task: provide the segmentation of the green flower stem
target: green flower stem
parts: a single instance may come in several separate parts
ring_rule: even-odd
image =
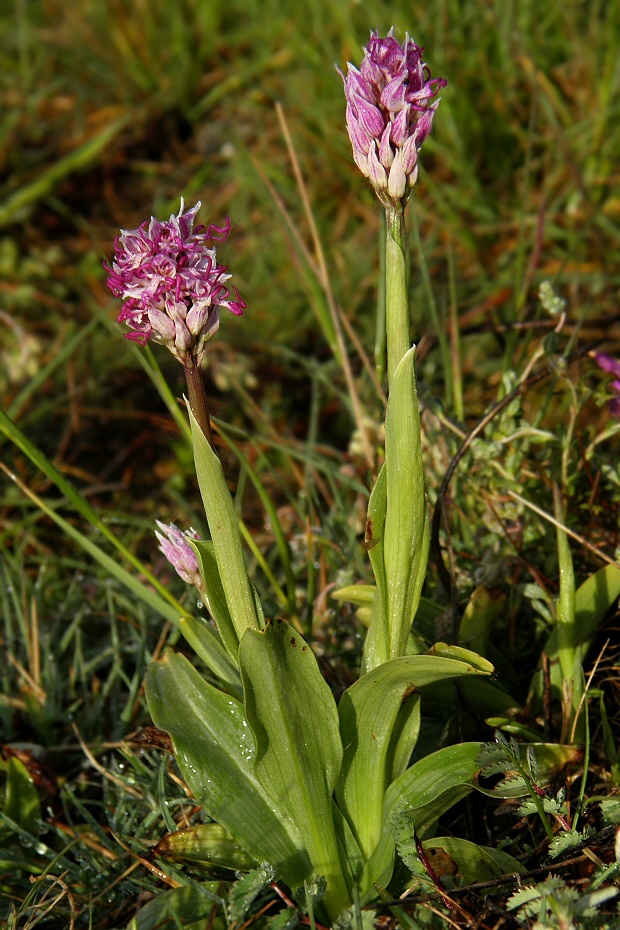
[[[385,296],[385,303],[388,367],[388,385],[391,390],[394,375],[399,363],[410,347],[410,320],[407,281],[407,240],[404,213],[403,209],[386,208]]]
[[[214,447],[213,437],[202,372],[198,365],[184,366],[189,402],[193,415],[212,448]]]
[[[385,376],[386,358],[386,294],[385,290],[386,284],[386,215],[382,212],[381,217],[379,239],[379,275],[377,299],[376,327],[375,336],[375,370],[379,384],[383,384]]]

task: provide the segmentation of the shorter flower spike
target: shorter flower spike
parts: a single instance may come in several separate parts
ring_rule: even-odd
[[[395,39],[392,28],[386,38],[380,38],[377,32],[372,32],[359,70],[349,62],[347,76],[342,75],[345,86],[347,127],[352,145],[354,160],[364,175],[369,178],[377,194],[386,207],[398,209],[404,207],[418,176],[418,151],[430,132],[435,111],[439,103],[436,94],[447,82],[444,78],[431,79],[430,70],[422,60],[423,48],[417,46],[407,33],[403,46]]]
[[[182,198],[180,212],[162,223],[154,217],[134,230],[122,230],[115,243],[115,255],[111,266],[103,265],[109,273],[107,283],[113,294],[125,300],[118,320],[127,324],[131,330],[125,337],[144,346],[149,338],[168,347],[174,356],[188,368],[200,365],[208,341],[219,328],[219,309],[223,307],[237,315],[241,315],[246,306],[233,287],[226,284],[230,277],[225,266],[217,264],[216,250],[207,243],[226,239],[231,227],[228,217],[224,227],[193,226],[201,202],[185,212]]]
[[[166,524],[156,520],[160,532],[154,532],[158,540],[160,549],[177,573],[186,583],[194,585],[201,592],[203,588],[203,583],[200,574],[198,562],[194,551],[188,543],[187,539],[200,539],[198,534],[192,527],[184,534],[174,523]]]

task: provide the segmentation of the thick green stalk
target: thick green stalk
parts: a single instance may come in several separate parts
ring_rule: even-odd
[[[388,385],[391,390],[395,372],[401,360],[411,346],[410,337],[410,319],[407,282],[407,240],[404,213],[403,209],[386,208],[385,297],[388,368]]]

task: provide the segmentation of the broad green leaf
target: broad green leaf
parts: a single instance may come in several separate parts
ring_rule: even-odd
[[[405,354],[396,370],[386,412],[385,462],[387,503],[385,519],[383,554],[385,570],[385,605],[390,659],[403,655],[420,592],[428,553],[428,537],[425,533],[426,505],[423,465],[421,447],[421,428],[415,376],[415,346]]]
[[[466,885],[481,881],[491,881],[507,874],[519,874],[525,872],[524,865],[506,852],[491,847],[481,846],[467,840],[448,836],[425,840],[422,844],[430,863],[439,878],[447,874],[460,885]]]
[[[290,884],[301,883],[312,870],[297,828],[278,803],[275,794],[259,782],[254,772],[255,752],[254,743],[240,703],[207,683],[184,656],[168,651],[161,661],[151,664],[145,682],[147,702],[155,724],[171,736],[179,766],[190,789],[209,817],[224,826],[243,849],[257,861],[268,861],[283,873]]]
[[[378,667],[389,660],[388,634],[383,596],[380,588],[376,587],[375,596],[369,614],[367,634],[365,640],[361,668],[362,675]]]
[[[443,680],[471,674],[492,673],[492,666],[465,650],[459,651],[486,666],[483,672],[473,663],[429,655],[401,657],[390,661],[369,672],[343,693],[339,708],[340,730],[344,751],[342,767],[336,790],[339,806],[348,819],[363,853],[367,859],[378,842],[382,827],[384,795],[389,785],[406,767],[416,742],[419,726],[419,712],[410,724],[410,707],[418,705],[419,695],[415,693],[420,687]]]
[[[524,866],[507,853],[484,847],[463,839],[451,837],[435,837],[421,843],[428,864],[440,879],[446,879],[444,887],[451,888],[456,884],[460,886],[478,881],[492,880],[508,873],[520,873],[525,871]],[[420,890],[426,886],[434,889],[434,884],[419,850],[414,811],[402,810],[392,816],[390,825],[399,857],[412,873],[412,881],[408,883],[409,890]]]
[[[155,855],[165,858],[178,859],[236,870],[249,870],[257,867],[257,862],[235,842],[231,834],[222,826],[216,823],[201,824],[167,835],[157,845],[154,851]]]
[[[228,606],[216,559],[213,541],[203,540],[188,540],[195,552],[199,563],[200,573],[205,586],[205,596],[206,606],[217,627],[227,652],[236,666],[239,640]]]
[[[227,925],[222,911],[213,922],[211,918],[215,900],[220,900],[215,893],[221,882],[209,882],[201,886],[195,884],[160,892],[142,908],[127,926],[126,930],[177,930],[182,927],[186,930],[203,930],[207,924],[214,930],[225,930]]]
[[[620,596],[620,567],[610,564],[590,576],[575,592],[575,624],[577,643],[575,652],[577,661],[583,662],[590,647],[591,639],[609,609]],[[552,692],[559,699],[562,694],[562,672],[558,659],[558,632],[556,627],[548,637],[544,650],[550,661],[550,676]],[[530,688],[530,692],[537,705],[542,700],[543,686],[542,670],[538,670],[533,676]]]
[[[40,804],[37,790],[31,777],[25,765],[14,756],[8,759],[7,769],[5,795],[3,810],[5,815],[16,823],[25,831],[36,836],[38,831],[40,812]]]
[[[263,633],[248,629],[240,642],[239,659],[244,689],[246,715],[256,742],[256,773],[262,784],[269,787],[279,809],[285,810],[296,823],[311,861],[313,875],[326,877],[327,887],[324,903],[330,915],[334,916],[351,903],[341,866],[332,812],[332,796],[340,770],[342,754],[336,705],[311,650],[294,628],[279,620],[267,624]]]
[[[259,628],[252,590],[245,564],[238,527],[238,519],[230,492],[227,486],[220,460],[213,450],[196,421],[190,408],[189,412],[197,477],[207,520],[214,548],[216,562],[229,611],[238,638],[240,639],[245,630]]]
[[[478,653],[465,648],[461,646],[456,646],[442,642],[438,642],[433,645],[429,651],[429,656],[446,658],[463,662],[470,666],[471,670],[483,674],[489,675],[493,673],[494,669],[493,665],[486,659]],[[426,682],[428,685],[432,682]]]
[[[334,801],[332,807],[334,822],[343,871],[352,897],[353,897],[354,887],[358,884],[365,863],[365,859],[353,834],[350,825]]]
[[[366,866],[360,885],[364,904],[375,896],[374,883],[386,888],[392,875],[394,856],[394,844],[390,824],[395,813],[399,811],[412,811],[417,834],[422,838],[443,814],[474,789],[494,798],[517,797],[528,793],[522,783],[493,789],[486,789],[478,782],[479,766],[478,758],[485,743],[469,742],[440,749],[417,762],[392,783],[386,792],[383,825],[381,837]],[[539,769],[539,777],[544,781],[551,779],[562,767],[579,759],[579,751],[573,747],[550,744],[536,744],[534,748]]]
[[[493,684],[486,678],[468,677],[461,680],[458,687],[465,706],[471,713],[479,717],[497,713],[506,713],[510,710],[518,709],[519,705],[510,695]],[[448,657],[468,662],[480,671],[490,675],[495,668],[484,658],[476,653],[459,646],[455,646],[444,643],[435,643],[429,651],[433,655]],[[446,680],[432,684],[428,689],[428,697],[434,704],[452,706],[454,699],[454,688]]]
[[[515,713],[521,709],[519,702],[508,693],[487,680],[481,679],[466,679],[459,684],[459,689],[466,709],[478,719],[489,715]]]
[[[186,617],[179,620],[179,629],[186,640],[201,660],[221,681],[234,696],[241,700],[242,696],[241,679],[238,670],[225,650],[218,636],[203,619]]]

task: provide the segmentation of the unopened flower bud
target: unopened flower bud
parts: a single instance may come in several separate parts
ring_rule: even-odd
[[[194,585],[201,593],[204,587],[200,574],[198,561],[194,551],[186,539],[200,539],[198,533],[192,528],[185,532],[181,531],[174,523],[166,524],[155,521],[161,532],[155,532],[160,549],[177,573],[186,583]]]
[[[359,71],[349,62],[347,76],[343,77],[347,102],[346,119],[355,162],[365,176],[369,178],[377,194],[385,206],[397,209],[404,207],[418,174],[418,151],[431,130],[434,113],[439,103],[436,94],[447,82],[444,78],[431,79],[428,67],[422,61],[423,49],[415,44],[407,34],[403,46],[398,43],[391,29],[387,37],[381,39],[376,31],[372,33]]]

